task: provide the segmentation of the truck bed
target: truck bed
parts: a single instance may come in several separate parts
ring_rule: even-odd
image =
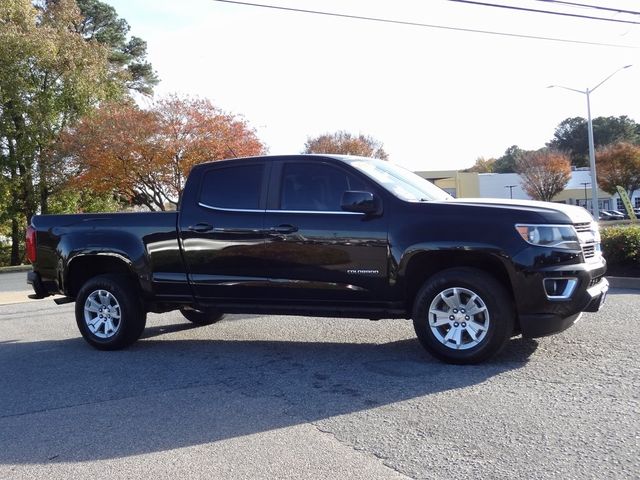
[[[136,212],[134,213],[111,213],[52,215],[40,215],[33,218],[32,223],[36,230],[38,254],[34,269],[40,273],[41,279],[48,291],[64,291],[68,293],[74,285],[64,284],[62,279],[66,278],[69,266],[80,260],[84,255],[95,263],[95,255],[118,256],[121,251],[123,259],[127,259],[139,277],[141,283],[149,287],[147,291],[162,295],[166,286],[167,276],[162,272],[171,272],[171,276],[175,282],[177,276],[183,276],[186,284],[186,274],[180,254],[177,230],[177,212]],[[83,265],[83,269],[92,265]]]

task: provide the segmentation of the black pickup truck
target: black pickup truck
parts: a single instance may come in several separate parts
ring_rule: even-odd
[[[330,155],[292,155],[225,160],[195,166],[189,176],[177,212],[56,215],[33,216],[27,234],[27,254],[34,267],[27,277],[38,298],[62,293],[57,302],[75,301],[76,321],[82,335],[94,347],[111,351],[134,343],[144,330],[147,312],[163,312],[179,309],[188,320],[203,325],[214,323],[227,313],[297,314],[352,318],[412,318],[419,341],[432,355],[451,363],[480,363],[501,349],[514,334],[537,337],[561,331],[572,325],[584,311],[597,311],[604,302],[608,286],[597,223],[580,207],[549,203],[495,199],[456,200],[423,178],[390,163],[366,158]]]

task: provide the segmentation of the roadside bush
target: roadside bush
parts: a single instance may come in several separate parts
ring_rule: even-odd
[[[6,245],[0,244],[0,267],[5,266],[9,266],[10,264],[11,247],[10,245]]]
[[[621,225],[606,227],[601,230],[603,254],[609,264],[616,265],[640,266],[640,225],[634,224],[632,225]]]

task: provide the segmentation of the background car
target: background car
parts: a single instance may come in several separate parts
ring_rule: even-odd
[[[625,216],[620,213],[617,213],[613,211],[603,210],[602,209],[599,213],[599,220],[607,221],[618,220],[623,220]]]
[[[609,210],[609,213],[611,213],[615,215],[618,215],[622,217],[621,219],[628,219],[630,218],[626,211],[614,210]]]

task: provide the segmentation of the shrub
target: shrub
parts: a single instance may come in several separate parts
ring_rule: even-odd
[[[601,230],[603,254],[609,264],[616,265],[635,265],[640,266],[640,225],[636,224],[630,225],[621,225],[606,227]]]
[[[4,245],[0,243],[0,267],[5,266],[10,266],[11,246],[9,245]]]

